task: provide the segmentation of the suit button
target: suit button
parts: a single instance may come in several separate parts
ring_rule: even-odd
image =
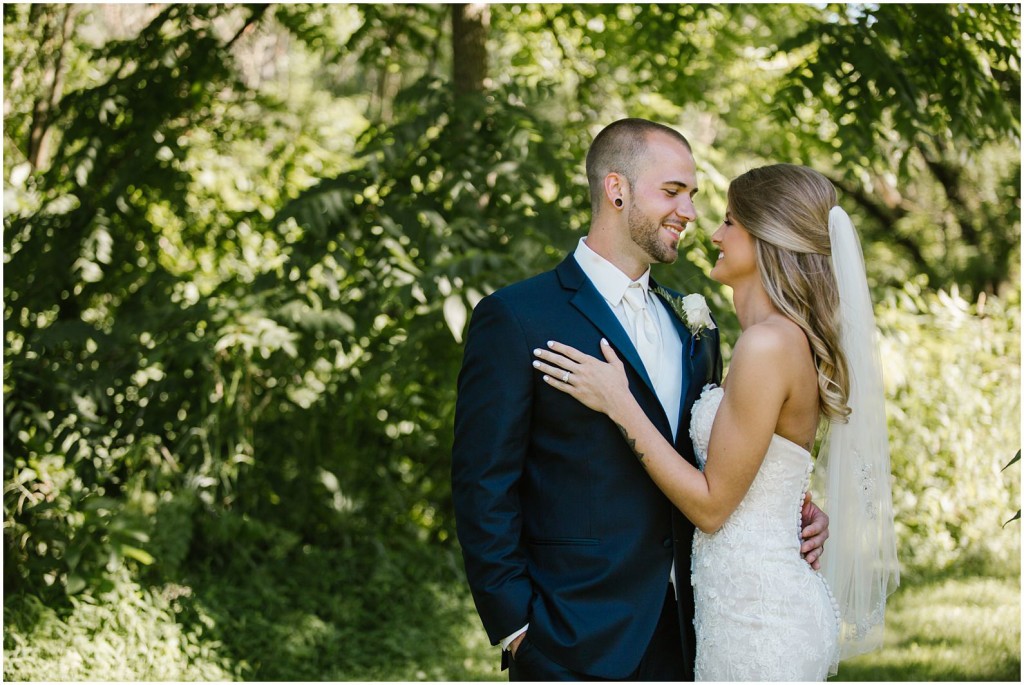
[[[665,538],[663,541],[663,545],[666,549],[672,547],[672,539],[670,538]]]

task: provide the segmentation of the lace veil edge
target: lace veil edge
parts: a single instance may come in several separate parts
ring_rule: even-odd
[[[814,471],[815,491],[830,520],[830,535],[822,559],[822,572],[832,591],[840,617],[839,648],[829,673],[835,674],[839,661],[873,650],[882,645],[886,599],[900,585],[893,517],[889,449],[877,334],[860,242],[849,216],[838,206],[831,209],[829,221],[833,266],[838,285],[841,320],[841,345],[847,359],[851,386],[848,404],[852,411],[847,423],[832,423],[823,442]]]

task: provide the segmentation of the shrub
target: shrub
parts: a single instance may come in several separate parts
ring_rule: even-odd
[[[224,661],[217,655],[218,645],[203,634],[210,621],[209,616],[196,612],[184,626],[179,617],[186,610],[181,598],[192,594],[188,588],[170,584],[157,590],[140,587],[123,567],[110,574],[111,589],[95,596],[84,594],[68,598],[72,609],[65,613],[46,605],[35,595],[23,593],[5,596],[4,605],[4,674],[4,680],[95,681],[156,680],[200,681],[205,680],[236,680],[242,676],[243,666]]]
[[[970,304],[956,292],[927,292],[917,283],[908,283],[902,290],[890,291],[876,309],[882,335],[881,350],[886,387],[892,461],[894,505],[901,560],[907,570],[942,569],[959,560],[1020,556],[1020,531],[1018,525],[1002,526],[1020,506],[1019,471],[1001,471],[1020,446],[1020,311],[1019,292],[1006,299],[988,298]]]

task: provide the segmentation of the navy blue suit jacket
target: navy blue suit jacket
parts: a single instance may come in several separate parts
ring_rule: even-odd
[[[498,291],[480,301],[472,315],[458,387],[452,469],[455,514],[468,580],[486,631],[494,644],[528,623],[531,642],[551,659],[573,670],[602,678],[623,679],[636,669],[653,634],[664,601],[671,563],[676,559],[683,656],[692,671],[694,645],[689,565],[693,527],[653,484],[612,421],[569,396],[546,385],[532,365],[534,350],[555,339],[602,359],[598,341],[604,336],[625,362],[631,390],[642,408],[684,459],[694,462],[689,432],[690,409],[705,383],[720,380],[722,367],[717,330],[703,331],[697,341],[674,315],[683,344],[683,392],[677,441],[671,437],[669,421],[625,329],[571,254],[556,269]]]

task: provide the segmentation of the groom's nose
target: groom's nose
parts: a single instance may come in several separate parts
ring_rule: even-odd
[[[697,215],[692,196],[685,194],[681,194],[681,198],[674,212],[683,220],[691,223],[695,221]]]

